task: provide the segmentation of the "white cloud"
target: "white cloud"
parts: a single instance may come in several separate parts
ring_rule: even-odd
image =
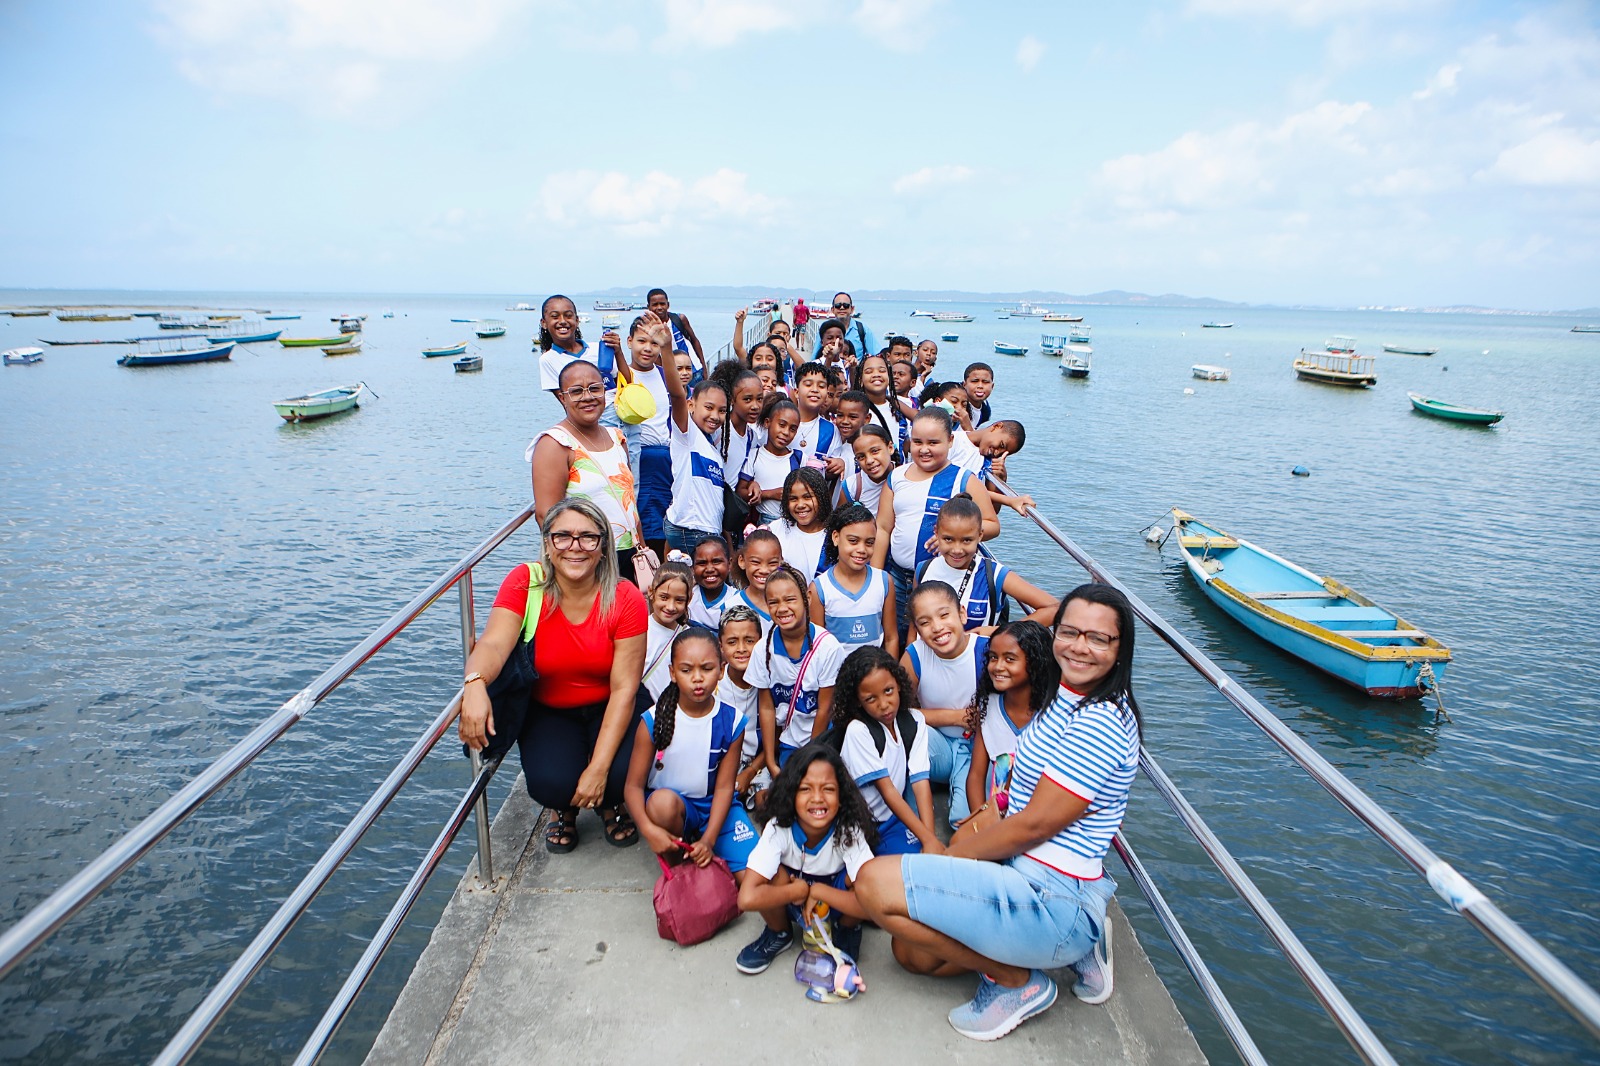
[[[1281,18],[1302,25],[1315,25],[1375,12],[1392,14],[1397,10],[1421,5],[1404,0],[1190,0],[1187,10],[1190,14],[1240,18]]]
[[[897,195],[921,192],[937,186],[949,185],[962,183],[970,179],[975,172],[965,165],[946,165],[924,167],[898,179],[892,185],[893,192]]]
[[[663,16],[667,25],[663,47],[686,46],[705,48],[721,48],[733,45],[742,37],[751,34],[768,34],[798,27],[811,13],[807,9],[816,5],[782,0],[663,0]]]
[[[862,0],[851,19],[868,37],[891,49],[909,51],[920,49],[931,39],[937,27],[937,11],[943,6],[944,0]]]
[[[178,69],[193,82],[217,92],[291,99],[315,109],[350,112],[384,93],[392,68],[403,68],[407,74],[461,60],[492,39],[517,8],[526,6],[527,0],[160,0],[156,9],[162,20],[154,32],[178,53]]]
[[[1428,82],[1426,86],[1412,94],[1412,98],[1416,100],[1424,100],[1439,94],[1446,94],[1455,92],[1457,78],[1463,68],[1459,62],[1443,65]]]
[[[550,175],[541,187],[540,202],[543,218],[552,224],[569,227],[603,226],[625,236],[648,237],[679,229],[733,222],[760,224],[777,215],[783,205],[778,200],[748,189],[748,175],[728,168],[722,168],[689,182],[661,171],[652,171],[635,178],[620,172],[572,171]]]
[[[1020,69],[1025,73],[1031,73],[1042,59],[1046,50],[1046,45],[1035,37],[1031,35],[1025,35],[1018,44],[1015,56],[1015,60]]]
[[[1592,139],[1568,128],[1560,127],[1546,130],[1500,152],[1493,164],[1482,175],[1514,184],[1538,186],[1590,186],[1600,189],[1600,139]]]

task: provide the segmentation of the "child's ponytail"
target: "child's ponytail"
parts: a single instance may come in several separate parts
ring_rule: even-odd
[[[679,697],[679,688],[676,682],[672,681],[665,686],[656,704],[652,741],[655,752],[655,768],[658,772],[664,768],[663,754],[671,744],[675,728]]]

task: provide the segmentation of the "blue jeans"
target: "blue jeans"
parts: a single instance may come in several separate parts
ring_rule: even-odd
[[[614,402],[608,402],[603,411],[599,424],[614,428],[623,429],[624,425],[617,414],[615,409]]]
[[[664,538],[664,517],[672,498],[672,471],[669,445],[644,445],[641,450],[637,465],[637,507],[644,536],[648,542]]]
[[[907,637],[910,626],[909,600],[914,582],[914,571],[900,566],[891,557],[886,559],[885,567],[893,585],[896,605],[896,618],[901,649],[907,646]]]
[[[930,780],[948,784],[950,799],[949,821],[952,827],[970,815],[970,801],[967,795],[967,778],[972,760],[972,744],[968,737],[953,738],[934,728],[928,727],[928,750],[930,765]]]
[[[664,519],[662,523],[665,533],[666,544],[669,550],[680,550],[692,556],[695,547],[702,538],[713,534],[709,531],[695,530],[677,526]]]
[[[1071,965],[1086,957],[1104,934],[1107,907],[1117,885],[1108,874],[1092,882],[1065,875],[1022,855],[1002,863],[938,855],[903,855],[900,860],[909,917],[949,936],[985,957],[1012,966],[1047,969]]]

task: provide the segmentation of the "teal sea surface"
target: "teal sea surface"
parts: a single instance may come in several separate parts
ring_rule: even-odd
[[[961,338],[941,345],[940,377],[981,359],[996,368],[995,414],[1024,421],[1029,437],[1010,474],[1053,520],[1591,984],[1600,984],[1600,636],[1596,629],[1600,339],[1554,317],[1228,309],[1232,330],[1201,329],[1222,311],[1161,307],[1078,307],[1095,338],[1092,376],[1068,381],[1038,342],[1066,326],[997,316],[994,304],[923,306],[972,312],[975,322],[942,326],[897,303],[862,302],[871,327]],[[285,335],[328,335],[336,313],[366,313],[364,351],[343,359],[272,344],[241,345],[230,362],[171,368],[123,369],[113,346],[47,347],[43,364],[0,369],[0,716],[0,927],[14,922],[523,505],[531,493],[524,446],[560,414],[537,384],[534,316],[505,308],[537,297],[66,292],[0,292],[1,305],[187,305],[297,312]],[[446,597],[0,985],[0,1060],[30,1064],[150,1059],[459,684],[460,640],[453,596]],[[1137,684],[1148,746],[1402,1062],[1475,1064],[1600,1062],[1597,1043],[1159,640],[1139,631]],[[1174,505],[1361,591],[1452,647],[1441,719],[1432,701],[1371,701],[1256,639],[1205,601],[1175,556],[1145,543],[1139,531]],[[442,743],[216,1030],[196,1061],[267,1064],[293,1056],[468,780],[458,744]],[[1156,793],[1141,780],[1125,828],[1271,1061],[1354,1061],[1347,1045]],[[330,1050],[330,1062],[360,1061],[476,845],[465,832]],[[1353,334],[1364,354],[1391,342],[1440,348],[1433,358],[1378,354],[1378,386],[1357,392],[1296,381],[1291,361],[1334,334]],[[1233,1053],[1130,879],[1117,895],[1210,1057],[1230,1062]],[[996,553],[1036,583],[1061,594],[1083,573],[1026,520],[1006,511]],[[147,320],[93,323],[0,317],[0,346],[157,332]],[[357,411],[307,425],[283,424],[271,401],[359,380],[375,391]],[[1439,421],[1411,411],[1406,391],[1507,412],[1490,430]],[[505,572],[538,549],[526,530],[478,572],[475,596],[481,621]],[[711,350],[731,335],[733,301],[679,299]],[[482,374],[458,374],[420,349],[465,339],[485,359]],[[504,319],[507,336],[479,342],[455,316]],[[1193,363],[1229,366],[1229,382],[1193,380]],[[1027,344],[1025,357],[994,355],[995,340]],[[494,783],[496,806],[515,775]]]

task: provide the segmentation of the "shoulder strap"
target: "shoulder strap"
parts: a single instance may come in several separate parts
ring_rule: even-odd
[[[542,563],[530,561],[527,565],[530,574],[528,594],[521,633],[521,638],[524,643],[532,641],[542,613],[543,591],[543,578]]]
[[[882,724],[873,718],[868,717],[862,719],[873,740],[877,754],[881,757],[885,750],[887,739],[886,731]]]
[[[907,772],[909,778],[909,761],[914,739],[918,729],[917,723],[909,708],[901,708],[897,714],[896,723],[907,758]]]
[[[907,646],[907,653],[911,661],[914,673],[919,681],[921,674],[920,656],[918,655],[914,643]]]
[[[814,639],[800,662],[790,700],[780,732],[787,729],[795,713],[802,687],[803,680],[807,666],[823,641],[824,634],[819,632]],[[782,636],[775,625],[771,632],[771,640],[781,640]],[[811,632],[808,627],[808,639]]]
[[[673,632],[663,646],[645,667],[641,675],[641,679],[649,675],[670,651],[674,640],[682,627],[675,627]]]
[[[914,585],[921,583],[924,579],[927,570],[931,564],[932,559],[928,559],[917,566],[914,571]]]
[[[974,640],[974,648],[975,682],[981,683],[986,664],[986,651],[989,637],[985,636],[976,636]]]

